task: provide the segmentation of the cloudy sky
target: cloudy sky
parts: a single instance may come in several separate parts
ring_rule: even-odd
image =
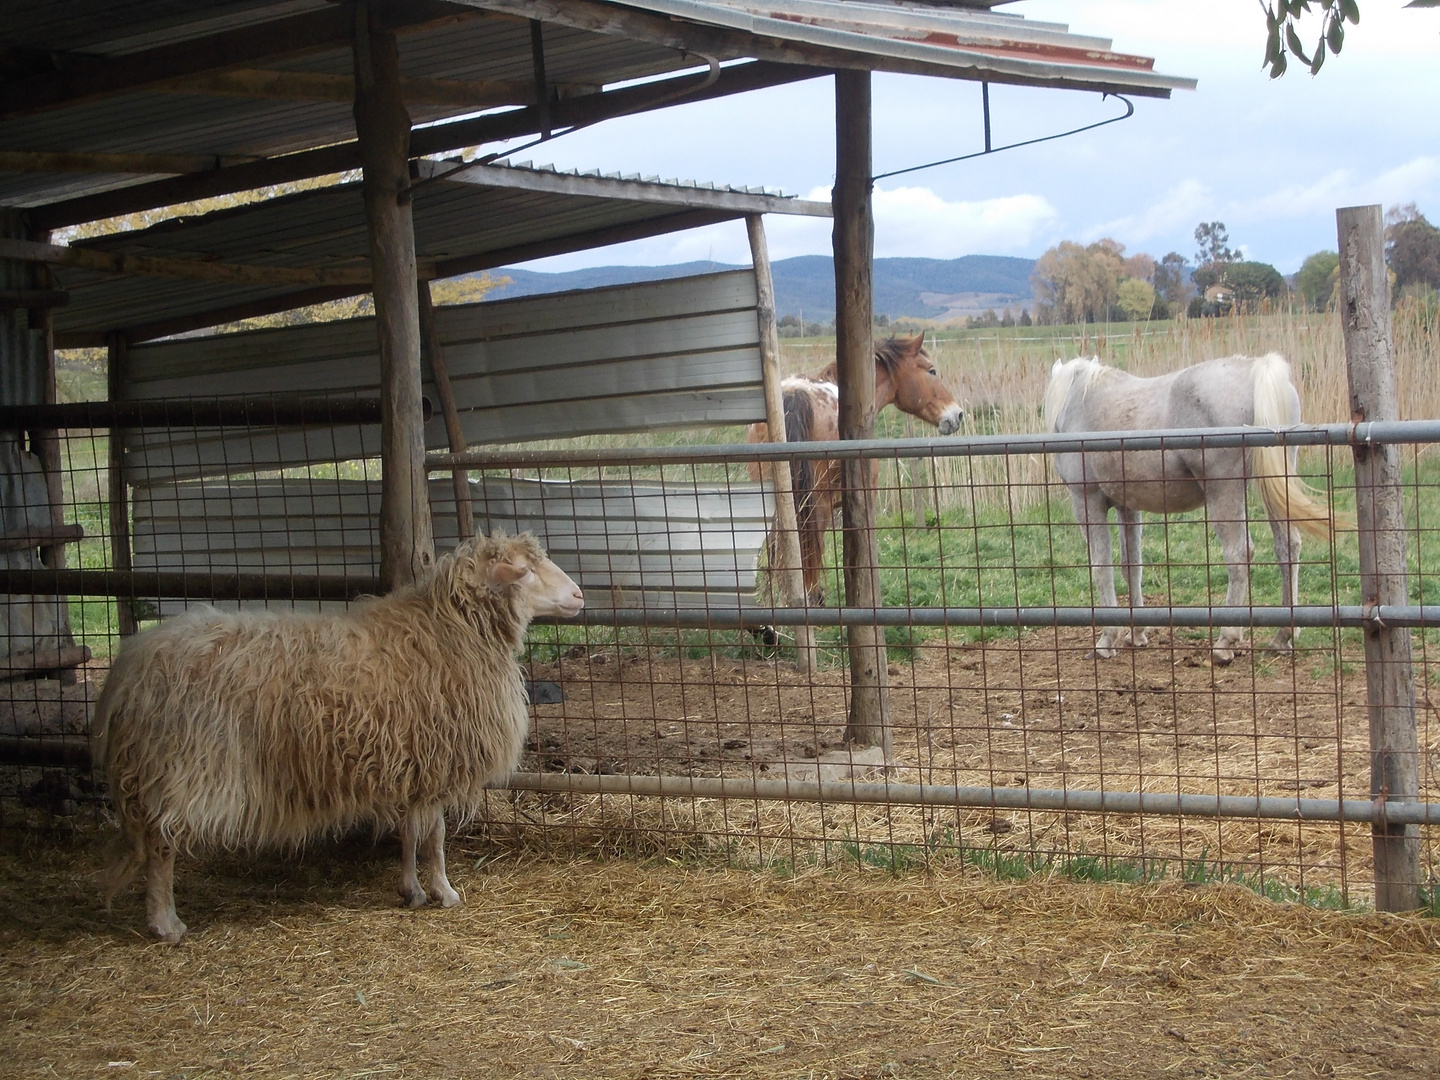
[[[1153,56],[1158,70],[1199,79],[1195,92],[1177,91],[1170,101],[1137,98],[1134,118],[1071,138],[879,181],[875,194],[876,256],[956,257],[967,253],[1036,256],[1061,239],[1115,238],[1132,251],[1194,253],[1193,230],[1199,221],[1222,220],[1246,255],[1292,273],[1309,253],[1335,246],[1334,209],[1342,205],[1416,203],[1432,220],[1440,221],[1440,9],[1404,10],[1404,0],[1360,0],[1361,24],[1348,30],[1344,51],[1313,78],[1297,66],[1273,83],[1261,67],[1265,22],[1256,0],[1066,0],[1021,0],[1005,9],[1031,19],[1067,23],[1073,31],[1111,37],[1117,50]],[[594,168],[781,189],[787,193],[827,199],[833,176],[833,83],[820,80],[613,121],[524,152],[517,157],[564,167]],[[976,151],[984,146],[978,83],[879,74],[874,83],[876,173]],[[992,88],[993,139],[998,145],[1062,131],[1124,111],[1117,102],[1086,93],[998,86]],[[529,264],[548,271],[606,264],[657,264],[703,259],[732,263],[749,262],[743,225],[733,224]],[[774,258],[830,252],[829,222],[769,217],[767,227]]]

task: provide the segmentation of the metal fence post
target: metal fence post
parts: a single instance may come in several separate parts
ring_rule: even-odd
[[[1391,321],[1381,208],[1376,205],[1337,209],[1340,262],[1340,297],[1353,423],[1398,420]],[[1385,626],[1377,618],[1364,632],[1371,753],[1371,795],[1380,805],[1418,799],[1418,743],[1410,629]],[[1406,547],[1400,451],[1396,445],[1372,444],[1359,433],[1352,442],[1355,466],[1361,597],[1364,606],[1405,604],[1407,600]],[[1421,906],[1419,826],[1390,824],[1381,814],[1372,825],[1376,908],[1383,911],[1405,911]]]

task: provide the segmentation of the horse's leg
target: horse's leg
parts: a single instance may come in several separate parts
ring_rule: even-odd
[[[1144,606],[1142,587],[1143,573],[1143,559],[1141,546],[1143,523],[1140,511],[1123,507],[1116,507],[1120,527],[1122,560],[1125,578],[1129,592],[1130,605],[1136,608]],[[1125,631],[1131,635],[1131,644],[1136,647],[1148,646],[1148,632],[1143,628]]]
[[[1245,483],[1242,479],[1211,482],[1207,491],[1207,509],[1211,517],[1214,530],[1220,542],[1228,573],[1226,606],[1242,606],[1249,601],[1249,571],[1253,550],[1248,524]],[[1245,630],[1241,627],[1223,627],[1212,649],[1212,659],[1220,665],[1229,664],[1244,644]]]
[[[1299,559],[1301,546],[1301,533],[1285,520],[1272,517],[1270,521],[1278,567],[1280,572],[1282,592],[1281,597],[1283,606],[1292,606],[1297,602],[1298,590]],[[1267,649],[1272,652],[1285,653],[1292,651],[1297,631],[1293,627],[1285,626],[1278,629]]]
[[[1108,515],[1111,503],[1098,487],[1087,485],[1077,485],[1070,488],[1075,517],[1085,537],[1092,576],[1098,606],[1114,608],[1118,606],[1112,559],[1112,547]],[[1089,656],[1097,658],[1113,658],[1116,654],[1116,644],[1129,634],[1120,627],[1105,627],[1099,634],[1094,648]]]

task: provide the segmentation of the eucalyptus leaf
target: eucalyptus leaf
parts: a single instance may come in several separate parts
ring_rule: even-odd
[[[1286,38],[1289,50],[1295,56],[1303,63],[1310,64],[1311,60],[1305,53],[1299,37],[1293,24],[1286,24]]]
[[[1340,0],[1342,13],[1347,20],[1353,24],[1358,24],[1360,16],[1358,6],[1356,0]]]
[[[1339,19],[1335,19],[1330,25],[1327,36],[1330,52],[1338,55],[1341,51],[1344,41],[1344,35],[1343,22]]]
[[[1324,62],[1326,55],[1324,38],[1317,45],[1313,61],[1310,66],[1312,75],[1318,74]]]

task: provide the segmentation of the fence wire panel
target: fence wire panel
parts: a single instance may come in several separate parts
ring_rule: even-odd
[[[8,582],[0,595],[0,825],[47,828],[81,817],[98,821],[107,800],[90,756],[95,706],[112,658],[125,636],[195,604],[287,610],[344,609],[352,597],[376,590],[376,519],[379,507],[379,463],[334,460],[336,440],[376,425],[379,403],[370,399],[296,399],[291,395],[256,395],[243,401],[181,400],[113,405],[103,402],[9,411],[7,421],[24,425],[0,429],[1,485],[0,571]],[[257,472],[253,461],[267,456],[286,461],[288,467]]]
[[[1328,625],[1290,629],[1285,623],[1274,537],[1257,493],[1224,518],[1214,506],[1144,518],[1142,595],[1161,625],[1125,627],[1111,657],[1094,655],[1104,612],[1069,492],[1039,452],[964,454],[913,444],[875,457],[892,748],[847,746],[847,674],[841,612],[809,608],[821,662],[811,675],[797,672],[789,625],[765,628],[777,602],[748,511],[698,530],[689,513],[696,488],[738,507],[754,494],[743,457],[686,460],[683,448],[632,461],[532,456],[529,464],[475,473],[477,519],[545,532],[548,510],[515,523],[505,485],[524,483],[564,501],[559,534],[547,536],[552,554],[585,587],[589,606],[584,622],[532,628],[527,662],[536,702],[527,755],[512,785],[512,822],[573,846],[717,854],[742,865],[834,863],[893,866],[960,858],[1010,875],[1053,871],[1081,877],[1245,881],[1273,895],[1336,903],[1369,895],[1371,848],[1369,820],[1306,820],[1324,803],[1370,812],[1370,759],[1362,628]],[[600,505],[631,508],[634,493],[647,489],[677,509],[665,532],[641,543],[641,585],[630,590],[632,524],[602,514],[613,535],[605,558],[569,556],[571,489],[597,490]],[[1300,545],[1295,605],[1325,617],[1361,608],[1354,527]],[[1411,604],[1435,604],[1439,471],[1426,445],[1406,446],[1406,499]],[[1239,592],[1239,623],[1262,622],[1225,656],[1212,650],[1222,626],[1166,624],[1207,621],[1226,601],[1230,570],[1217,533],[1251,537],[1250,593]],[[1299,471],[1344,524],[1356,505],[1349,446],[1312,446],[1301,451]],[[1435,629],[1415,630],[1422,802],[1436,801],[1440,746],[1428,689],[1437,674],[1429,648]],[[695,584],[700,548],[714,581],[702,616],[669,601],[671,583]],[[822,603],[830,609],[843,597],[840,524],[826,536]],[[1110,527],[1121,616],[1130,616],[1119,528]],[[1199,451],[1213,481],[1227,466],[1222,447]],[[984,609],[1010,622],[1078,620],[1072,625],[982,625]],[[1436,873],[1433,827],[1423,832],[1427,885]],[[937,805],[934,787],[961,791],[954,800],[1000,805]],[[1127,795],[1149,798],[1158,812],[1132,813]],[[1165,796],[1185,797],[1167,813]]]
[[[464,464],[478,529],[534,532],[587,593],[582,619],[532,626],[523,661],[533,703],[529,743],[509,790],[496,790],[481,827],[570,848],[718,858],[740,866],[910,866],[954,859],[1010,876],[1057,872],[1075,877],[1243,881],[1276,896],[1340,903],[1371,894],[1371,799],[1363,604],[1354,531],[1300,545],[1295,610],[1282,609],[1282,579],[1262,500],[1143,516],[1143,612],[1131,606],[1120,528],[1107,526],[1119,605],[1109,610],[1053,453],[1065,449],[1093,462],[1115,445],[1033,436],[792,447],[682,446],[432,458],[430,487],[437,548],[448,550],[459,536],[451,464]],[[363,445],[362,421],[214,424],[175,401],[187,419],[133,416],[118,455],[101,420],[57,430],[59,493],[45,486],[43,436],[6,441],[0,700],[0,825],[40,827],[103,811],[104,793],[87,760],[94,702],[123,633],[196,603],[335,611],[377,586],[380,475],[374,460],[339,460],[337,447]],[[756,461],[823,464],[846,452],[875,462],[881,610],[844,609],[840,517],[825,532],[808,607],[788,608],[770,570],[774,490]],[[1432,704],[1440,598],[1440,468],[1428,433],[1376,426],[1369,437],[1428,439],[1403,445],[1410,609],[1382,614],[1413,624],[1421,805],[1440,802],[1440,730]],[[884,624],[890,747],[850,745],[846,622]],[[1299,471],[1343,522],[1356,508],[1351,440],[1367,437],[1344,426],[1298,432]],[[1230,450],[1265,433],[1161,433],[1131,444],[1158,459],[1191,445],[1210,480],[1224,476]],[[1233,595],[1222,535],[1251,539],[1249,591]],[[1438,857],[1434,819],[1421,827],[1424,886],[1434,890]],[[1125,458],[1121,488],[1154,499],[1143,458]],[[809,622],[816,636],[815,669],[797,668],[796,624]],[[1226,623],[1247,628],[1229,657],[1211,648]],[[1293,650],[1264,649],[1295,622]],[[1180,485],[1164,496],[1179,505],[1195,494]]]

